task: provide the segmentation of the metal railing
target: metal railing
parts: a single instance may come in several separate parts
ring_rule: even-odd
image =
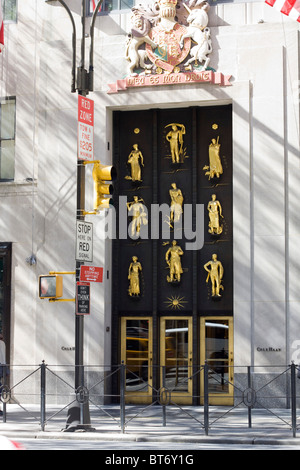
[[[75,389],[74,384],[75,371],[73,366],[49,366],[43,361],[39,366],[3,366],[3,376],[0,388],[0,398],[3,410],[3,423],[9,419],[8,403],[18,405],[26,417],[34,420],[39,426],[41,431],[45,431],[47,425],[55,420],[57,416],[74,406],[79,409],[80,426],[89,431],[90,422],[85,423],[86,415],[86,407],[90,407],[93,421],[98,421],[100,414],[113,422],[123,434],[135,419],[149,414],[150,408],[155,409],[156,422],[165,427],[174,409],[193,422],[193,427],[197,432],[203,431],[206,435],[234,410],[241,408],[247,412],[247,428],[251,430],[253,411],[257,409],[263,409],[292,432],[292,437],[297,437],[298,426],[297,420],[300,415],[300,395],[297,395],[297,376],[300,372],[300,367],[293,363],[285,367],[279,366],[260,368],[234,365],[234,381],[228,379],[233,375],[230,371],[230,366],[206,364],[189,368],[152,366],[151,375],[156,375],[159,386],[155,387],[148,379],[149,372],[147,368],[141,371],[141,367],[129,367],[124,364],[113,366],[81,366],[81,385]],[[234,404],[227,406],[219,406],[217,417],[211,405],[212,396],[216,396],[216,390],[228,390],[230,386]],[[201,396],[187,391],[190,381],[203,384]],[[39,411],[33,415],[30,410],[29,403],[38,403]],[[289,413],[282,417],[278,411],[278,402],[281,408],[289,409]],[[48,417],[49,402],[58,409]],[[194,406],[183,405],[185,396],[189,397]],[[142,404],[136,405],[141,397]],[[115,394],[110,392],[117,389]],[[222,391],[218,397],[222,398]],[[180,418],[177,422],[180,427]]]

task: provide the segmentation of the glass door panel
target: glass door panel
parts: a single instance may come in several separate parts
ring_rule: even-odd
[[[152,396],[152,319],[147,317],[140,318],[124,317],[121,321],[121,340],[122,344],[121,351],[121,359],[126,366],[125,391],[127,403],[146,403],[151,400]]]
[[[209,368],[208,379],[209,403],[214,404],[225,405],[233,403],[233,318],[213,317],[211,318],[201,318],[201,329],[200,333],[201,341],[200,346],[201,364],[207,363]],[[204,389],[203,379],[201,382],[201,397],[203,397]]]
[[[161,321],[161,387],[166,388],[171,399],[178,403],[192,403],[192,321],[191,317],[185,317],[175,318],[163,317]]]

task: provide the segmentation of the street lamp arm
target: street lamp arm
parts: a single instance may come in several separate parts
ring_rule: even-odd
[[[58,0],[60,4],[64,7],[68,14],[70,18],[72,25],[73,30],[72,37],[72,49],[73,53],[72,64],[72,73],[71,88],[71,92],[74,93],[76,92],[76,27],[74,19],[72,14],[69,8],[66,4],[64,0]]]
[[[94,85],[94,31],[96,18],[100,8],[103,2],[103,0],[99,0],[97,4],[93,13],[93,14],[90,27],[90,36],[91,40],[90,47],[90,56],[89,75],[89,91],[93,91]]]

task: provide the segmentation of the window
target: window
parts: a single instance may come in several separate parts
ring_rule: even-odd
[[[19,0],[1,0],[4,22],[16,22],[17,20],[17,1]]]
[[[15,118],[16,102],[15,98],[2,98],[0,101],[0,181],[9,181],[14,179],[14,172],[15,150]]]
[[[103,0],[103,2],[99,12],[99,14],[107,14],[114,11],[126,11],[131,10],[134,5],[134,0]],[[90,0],[88,1],[87,10],[87,14],[92,15],[93,11],[93,4],[97,5],[98,1],[99,0]]]

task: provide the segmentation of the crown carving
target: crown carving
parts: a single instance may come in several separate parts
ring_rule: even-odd
[[[177,0],[159,0],[159,5],[162,7],[176,7],[177,3]]]

